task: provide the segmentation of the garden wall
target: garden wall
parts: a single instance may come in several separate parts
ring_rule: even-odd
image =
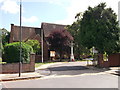
[[[35,62],[38,63],[42,62],[42,55],[35,55]]]
[[[12,64],[0,64],[0,68],[2,65],[2,71],[0,73],[4,74],[5,73],[18,73],[19,71],[19,63],[14,63]],[[22,64],[22,72],[34,72],[35,70],[35,54],[31,54],[30,57],[30,63],[28,64]]]
[[[98,66],[101,67],[105,67],[105,68],[109,67],[109,61],[104,61],[103,56],[103,54],[99,54],[98,57]]]
[[[103,58],[103,54],[99,54],[98,57],[98,65],[101,67],[109,67],[116,66],[120,66],[120,53],[115,53],[117,54],[110,54],[108,57],[108,61],[104,61]]]
[[[109,55],[108,60],[109,58],[109,66],[120,66],[120,53],[115,53],[117,54],[113,54]]]

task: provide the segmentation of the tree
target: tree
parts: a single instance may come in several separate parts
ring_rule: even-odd
[[[67,29],[71,34],[74,38],[74,52],[76,59],[80,59],[80,55],[87,54],[91,53],[90,52],[90,50],[85,47],[80,43],[79,44],[79,40],[80,36],[79,37],[80,28],[81,24],[80,26],[82,15],[82,13],[78,13],[75,17],[76,21],[71,25],[69,25],[66,27]]]
[[[92,48],[94,46],[99,52],[100,53],[105,53],[105,52],[109,54],[111,53],[115,53],[120,51],[120,46],[118,45],[120,42],[120,38],[119,40],[120,35],[120,33],[119,35],[120,30],[117,19],[117,16],[111,8],[106,8],[106,4],[104,3],[100,3],[99,5],[94,7],[95,8],[89,7],[88,6],[88,10],[85,11],[82,18],[80,23],[77,24],[80,25],[80,29],[79,34],[80,38],[79,39],[79,43],[80,43],[84,46],[90,48]]]
[[[9,43],[10,33],[11,32],[8,32],[5,28],[1,28],[3,29],[0,29],[0,35],[1,33],[0,38],[0,51],[3,55],[4,53],[4,49],[5,45]]]
[[[50,47],[53,51],[54,50],[60,54],[60,59],[61,61],[61,57],[64,50],[65,53],[66,48],[69,47],[71,40],[73,40],[73,37],[71,36],[69,32],[66,31],[68,30],[54,30],[48,37],[48,39],[47,39],[50,45]]]
[[[38,40],[29,40],[24,43],[31,45],[29,46],[32,46],[34,54],[35,53],[41,53],[41,49],[40,44]]]
[[[4,45],[9,43],[10,33],[11,32],[9,32],[4,28],[0,29],[0,30],[2,33],[2,41],[3,47]]]

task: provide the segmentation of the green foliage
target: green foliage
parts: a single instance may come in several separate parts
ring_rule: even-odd
[[[76,22],[75,22],[71,25],[69,25],[66,27],[67,29],[71,34],[74,38],[74,53],[76,56],[76,58],[80,59],[80,55],[85,54],[89,54],[90,52],[89,48],[88,50],[86,46],[85,48],[80,42],[79,44],[79,40],[80,36],[79,37],[80,28],[81,24],[80,26],[81,23],[82,13],[78,13],[75,17],[77,19]]]
[[[31,46],[32,46],[33,50],[34,53],[41,52],[41,49],[40,44],[38,40],[29,40],[25,43],[28,44]]]
[[[70,45],[70,41],[74,40],[73,39],[69,33],[65,30],[57,30],[53,31],[49,36],[48,39],[47,39],[49,43],[51,48],[57,50],[61,51],[64,47],[68,47]]]
[[[103,56],[104,61],[108,61],[108,54],[106,53],[104,53]]]
[[[5,45],[4,52],[4,54],[5,58],[4,56],[5,60],[3,61],[6,61],[8,63],[15,63],[19,62],[20,58],[20,42],[15,42],[13,43],[12,43]],[[22,47],[22,63],[29,63],[30,61],[30,53],[34,52],[33,51],[32,47],[30,45],[23,43],[21,43]]]
[[[6,43],[7,45],[9,42],[10,34],[11,33],[6,30],[7,29],[2,28],[4,29],[0,29],[2,33],[2,43],[4,47]]]
[[[99,52],[100,53],[105,53],[105,52],[109,54],[111,53],[115,53],[120,51],[119,44],[118,44],[120,41],[119,36],[120,38],[120,33],[119,35],[120,29],[118,25],[117,16],[111,8],[106,8],[106,4],[104,3],[102,3],[100,4],[99,5],[94,7],[95,8],[89,7],[88,6],[88,10],[86,10],[83,14],[83,18],[79,20],[78,26],[79,25],[80,25],[79,30],[80,28],[79,33],[79,43],[80,43],[84,46],[88,48],[92,48],[94,46]]]
[[[69,52],[70,48],[68,47],[70,47],[70,43],[73,39],[73,37],[69,34],[71,33],[67,32],[67,30],[55,30],[52,32],[51,33],[48,38],[49,39],[47,39],[50,45],[50,47],[53,51],[54,50],[60,54],[60,59],[61,59],[63,52]]]
[[[5,28],[1,28],[3,29],[0,29],[0,53],[3,54],[4,54],[4,46],[9,43],[10,34]]]

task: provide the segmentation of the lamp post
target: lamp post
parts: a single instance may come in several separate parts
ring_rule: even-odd
[[[22,68],[22,28],[21,23],[22,25],[22,19],[21,21],[22,17],[21,18],[22,14],[22,1],[20,0],[20,54],[19,67],[19,78],[21,76]]]

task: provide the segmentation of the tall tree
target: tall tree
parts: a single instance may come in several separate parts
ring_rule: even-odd
[[[79,37],[80,28],[81,24],[80,26],[82,15],[82,13],[78,13],[75,17],[76,21],[72,23],[74,24],[70,25],[69,25],[66,27],[68,31],[69,31],[74,38],[74,54],[76,59],[80,59],[80,55],[87,54],[91,53],[90,52],[90,50],[85,47],[80,43],[79,44],[79,40],[80,36]]]
[[[65,48],[68,48],[70,44],[70,41],[74,39],[73,38],[70,34],[70,33],[66,31],[68,30],[55,30],[49,35],[48,39],[47,39],[50,45],[50,48],[54,50],[60,54],[60,61],[61,59],[62,53],[66,51],[64,50],[68,50]]]
[[[94,7],[95,8],[89,7],[88,6],[88,10],[85,11],[83,15],[83,18],[82,18],[80,23],[77,24],[81,25],[80,28],[79,37],[80,35],[79,42],[80,43],[85,46],[89,48],[92,48],[93,46],[100,52],[98,53],[102,53],[107,52],[108,54],[113,53],[119,52],[120,51],[120,47],[119,45],[120,41],[119,36],[120,38],[120,33],[119,35],[120,30],[117,19],[117,16],[111,8],[106,8],[106,4],[104,3],[100,3],[99,5]]]

